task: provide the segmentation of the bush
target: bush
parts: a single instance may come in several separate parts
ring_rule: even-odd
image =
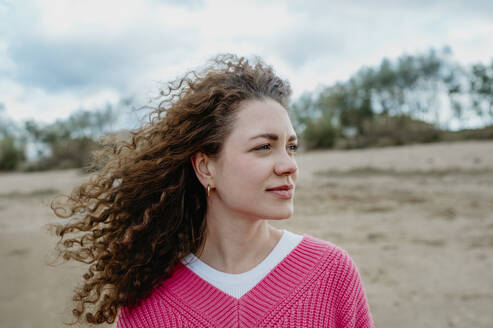
[[[443,134],[443,140],[447,141],[470,140],[493,140],[493,125],[489,125],[482,128],[476,129],[465,129],[457,131],[448,131]]]
[[[379,115],[370,120],[366,121],[363,125],[363,134],[347,141],[348,148],[357,148],[373,146],[379,147],[384,146],[402,145],[416,143],[423,143],[436,142],[441,140],[442,131],[431,124],[418,120],[412,118],[406,115],[391,116],[385,115]]]
[[[305,131],[303,133],[303,140],[305,144],[306,149],[308,150],[312,149],[331,148],[334,146],[336,140],[337,134],[337,130],[334,128],[329,120],[322,118],[318,118],[320,119],[312,120],[307,122]]]
[[[16,145],[15,138],[8,136],[0,140],[0,170],[3,171],[11,170],[15,170],[18,166],[25,158],[24,147]]]
[[[93,151],[99,149],[100,145],[95,141],[87,137],[80,137],[82,138],[64,139],[60,140],[53,144],[52,149],[52,155],[40,159],[36,162],[27,164],[24,169],[28,171],[38,171],[56,169],[81,168],[88,165],[91,160],[91,155]]]

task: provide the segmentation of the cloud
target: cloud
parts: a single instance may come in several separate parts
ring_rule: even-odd
[[[432,13],[438,16],[460,16],[467,19],[475,18],[490,19],[493,17],[493,2],[489,0],[436,0],[434,1],[422,0],[409,1],[405,0],[363,0],[333,1],[315,0],[311,1],[295,0],[291,0],[286,2],[288,9],[294,13],[306,13],[313,17],[326,16],[335,17],[354,16],[352,15],[365,16],[370,18],[388,14],[427,14]]]
[[[206,4],[204,0],[151,0],[155,3],[163,3],[175,6],[180,6],[185,7],[191,10],[195,10],[202,9],[204,8]]]
[[[13,2],[0,0],[0,101],[6,105],[7,114],[17,119],[33,118],[52,121],[55,117],[63,117],[80,107],[91,108],[103,105],[107,101],[114,103],[119,98],[142,94],[143,87],[165,70],[178,65],[196,51],[199,36],[197,29],[187,26],[190,7],[199,6],[201,1],[190,1],[175,6],[165,2],[159,3],[128,1],[122,0],[115,3],[94,1],[74,2],[53,0],[49,2],[37,1]]]
[[[201,1],[188,1],[177,7],[170,6],[166,3],[151,3],[128,1],[110,2],[89,1],[83,2],[54,1],[49,3],[43,2],[29,1],[25,3],[0,7],[0,13],[6,18],[1,25],[10,27],[2,33],[3,45],[0,41],[0,61],[9,64],[0,64],[0,69],[6,77],[29,88],[40,88],[46,91],[55,93],[70,90],[93,90],[106,87],[120,90],[123,93],[133,90],[140,77],[155,69],[159,65],[175,65],[177,60],[184,58],[197,47],[199,34],[197,30],[187,26],[179,17],[186,19],[188,7],[200,5]]]
[[[419,0],[411,2],[399,0],[335,1],[313,0],[266,1],[192,0],[87,0],[83,1],[55,0],[0,0],[0,86],[9,86],[0,89],[0,99],[12,113],[22,111],[27,115],[44,112],[61,113],[76,109],[77,102],[84,103],[84,99],[101,99],[109,95],[113,98],[136,95],[142,98],[159,82],[172,79],[188,70],[204,64],[206,59],[220,52],[232,52],[241,55],[260,55],[280,73],[290,80],[295,90],[295,96],[320,84],[328,84],[347,78],[362,66],[378,65],[383,57],[394,58],[402,54],[427,51],[430,47],[439,48],[449,44],[459,61],[490,61],[493,45],[490,35],[493,28],[493,2],[473,0],[468,1],[448,0],[429,1]]]
[[[282,56],[291,66],[301,68],[309,62],[315,61],[321,58],[327,60],[335,58],[344,54],[348,49],[344,38],[337,30],[319,22],[314,22],[301,29],[297,26],[283,31],[283,33],[270,38],[266,41],[265,47],[272,47],[278,51]]]
[[[431,48],[439,49],[447,45],[451,46],[454,53],[459,55],[458,59],[463,62],[489,61],[493,48],[493,39],[487,37],[485,32],[493,30],[493,21],[485,18],[493,13],[493,1],[430,1],[419,0],[411,2],[403,1],[378,1],[374,0],[360,1],[311,1],[291,0],[283,3],[286,10],[296,23],[283,33],[279,33],[265,42],[274,49],[279,50],[292,67],[297,67],[299,76],[311,76],[326,84],[333,83],[335,79],[347,78],[362,66],[378,65],[384,57],[395,58],[405,53],[412,54],[426,51]],[[305,85],[315,83],[306,79]]]
[[[181,53],[193,48],[193,35],[185,33],[179,36],[163,31],[141,31],[135,30],[113,38],[75,39],[51,39],[38,36],[27,36],[10,43],[7,53],[14,64],[15,68],[11,74],[12,78],[22,84],[29,87],[38,87],[50,92],[64,91],[68,89],[108,87],[114,87],[122,91],[127,91],[132,78],[150,68],[149,64],[156,60],[157,55],[161,57],[163,62],[168,62]]]

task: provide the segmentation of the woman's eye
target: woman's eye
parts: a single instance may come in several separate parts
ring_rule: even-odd
[[[257,150],[269,150],[271,146],[270,144],[265,144],[261,146],[257,148],[255,149]]]
[[[289,147],[291,151],[296,152],[298,148],[298,145],[296,144],[292,144],[294,145],[290,145]]]
[[[257,150],[270,150],[272,146],[269,144],[265,144],[256,148],[254,149]],[[296,152],[298,148],[298,145],[296,144],[291,144],[293,145],[289,145],[288,147],[291,152]]]

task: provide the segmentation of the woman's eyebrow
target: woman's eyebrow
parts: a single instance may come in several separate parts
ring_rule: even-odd
[[[250,140],[252,140],[258,138],[265,138],[276,141],[277,140],[279,139],[279,136],[275,134],[269,133],[263,133],[258,135],[257,135],[250,138]],[[291,135],[288,141],[293,141],[297,140],[297,139],[296,135]]]

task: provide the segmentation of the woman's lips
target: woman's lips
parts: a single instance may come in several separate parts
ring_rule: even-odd
[[[291,199],[293,195],[293,189],[288,189],[290,190],[267,190],[267,191],[276,197],[282,199]]]

